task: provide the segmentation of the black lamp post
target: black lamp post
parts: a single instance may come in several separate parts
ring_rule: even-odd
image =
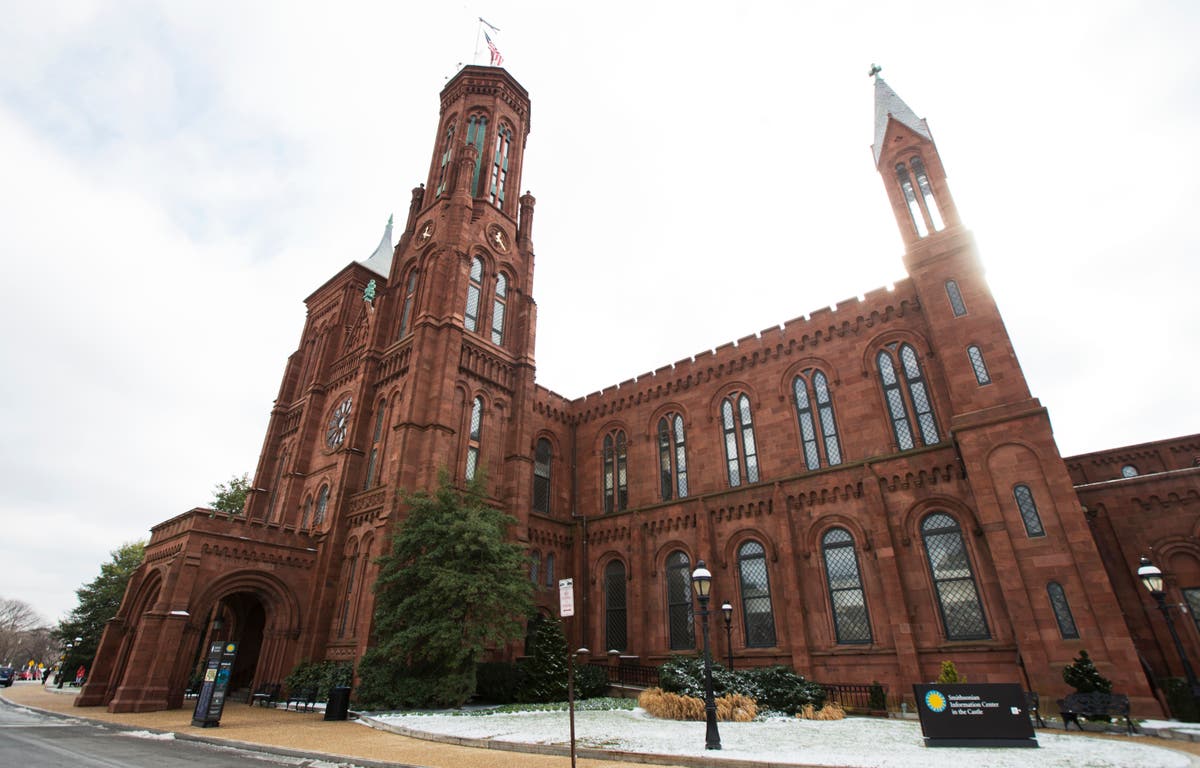
[[[56,688],[61,690],[63,687],[67,656],[70,651],[73,647],[73,643],[68,642],[60,655]]]
[[[1182,663],[1183,668],[1189,687],[1194,698],[1200,698],[1200,685],[1185,652],[1181,641],[1170,615],[1163,586],[1163,578],[1161,570],[1150,561],[1148,557],[1142,555],[1137,573],[1139,578],[1155,600],[1166,621],[1166,624]]]
[[[733,609],[732,603],[724,602],[721,607],[724,617],[724,621],[727,638],[728,669],[732,670],[734,665],[733,658],[733,653],[731,637],[731,621]]]
[[[706,735],[705,748],[711,750],[721,750],[721,745],[716,716],[716,708],[713,690],[708,619],[709,614],[708,605],[710,594],[712,575],[701,559],[692,573],[692,581],[700,602],[704,644]]]

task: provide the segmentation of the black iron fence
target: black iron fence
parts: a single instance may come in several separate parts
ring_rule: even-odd
[[[825,690],[829,701],[839,703],[844,709],[863,710],[869,710],[873,709],[870,702],[872,690],[877,684],[821,683]],[[887,685],[878,684],[884,694],[884,699],[886,702]]]
[[[601,662],[593,662],[588,665],[604,669],[609,683],[615,685],[632,686],[646,688],[659,686],[659,668],[655,666],[648,666],[632,664],[624,664],[614,665]]]

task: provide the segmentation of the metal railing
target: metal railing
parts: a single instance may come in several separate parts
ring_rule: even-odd
[[[835,702],[847,709],[862,710],[871,710],[870,702],[871,692],[876,684],[825,683],[821,683],[826,692],[828,701]],[[887,685],[879,684],[883,691],[886,702]]]
[[[603,662],[592,662],[588,665],[605,670],[609,684],[647,688],[659,686],[659,667],[630,664],[611,665]]]

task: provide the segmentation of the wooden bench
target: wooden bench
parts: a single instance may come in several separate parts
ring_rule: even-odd
[[[295,711],[301,711],[302,706],[305,711],[311,711],[317,701],[317,692],[315,688],[309,687],[299,689],[290,692],[288,697],[285,702],[285,710],[295,704]]]
[[[256,703],[265,707],[274,707],[277,703],[279,699],[281,688],[280,684],[275,683],[261,685],[251,696],[248,702],[252,707]]]
[[[1078,717],[1102,719],[1107,720],[1112,717],[1122,717],[1125,721],[1127,732],[1131,735],[1136,731],[1129,717],[1129,700],[1127,695],[1096,692],[1071,694],[1057,701],[1059,710],[1064,722],[1064,730],[1068,729],[1070,723],[1074,722],[1079,730],[1083,730]]]

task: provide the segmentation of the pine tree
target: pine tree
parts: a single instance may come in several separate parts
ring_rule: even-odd
[[[375,584],[374,645],[359,664],[359,705],[370,708],[462,706],[475,692],[475,666],[488,648],[500,647],[522,635],[522,621],[532,610],[531,585],[527,575],[528,561],[523,548],[505,536],[514,519],[486,502],[485,481],[480,475],[463,490],[454,487],[443,470],[436,491],[403,495],[409,511],[393,532],[391,552],[379,559],[379,574]]]
[[[1063,671],[1063,678],[1065,682],[1075,688],[1077,692],[1084,693],[1093,692],[1110,693],[1112,689],[1112,682],[1100,674],[1085,650],[1081,650],[1079,657],[1074,658],[1074,663],[1065,667]]]
[[[567,666],[568,646],[561,621],[557,619],[539,617],[532,620],[533,625],[527,657],[523,662],[523,679],[517,695],[518,702],[550,702],[565,701],[567,697]]]
[[[957,670],[955,665],[952,661],[946,660],[941,663],[941,669],[938,677],[936,681],[939,684],[953,684],[966,683],[967,679],[965,675],[961,675]]]

